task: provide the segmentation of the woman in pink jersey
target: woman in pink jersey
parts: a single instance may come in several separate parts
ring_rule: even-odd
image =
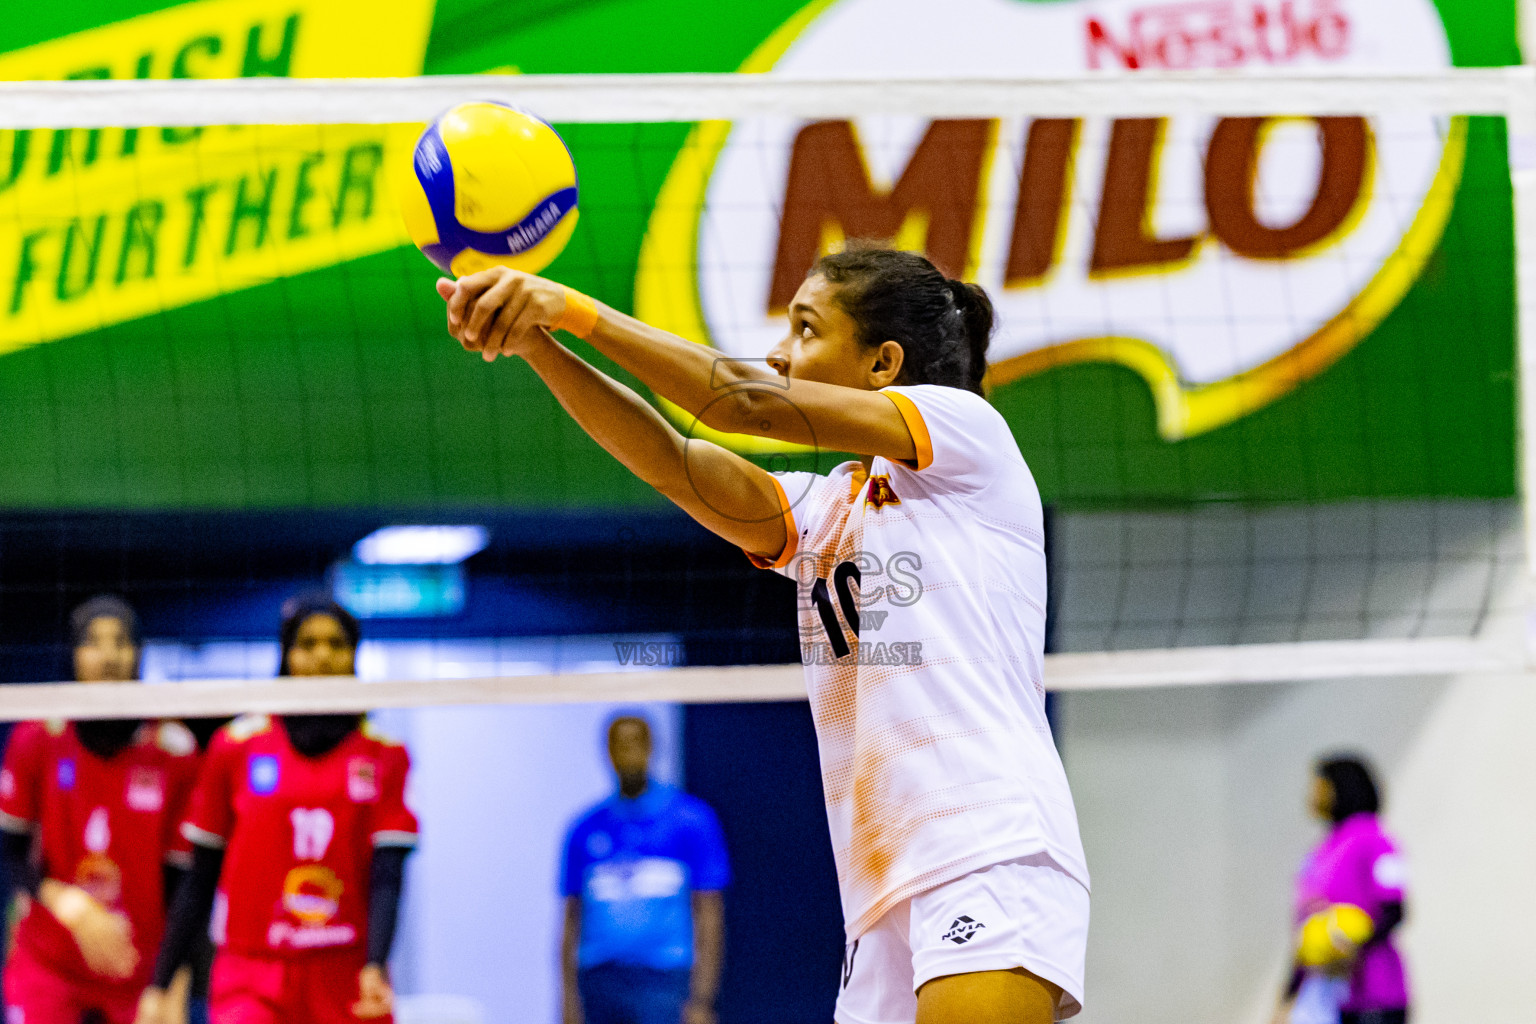
[[[1285,997],[1282,1016],[1295,1024],[1406,1024],[1410,996],[1403,962],[1395,944],[1395,934],[1404,917],[1406,873],[1401,855],[1379,821],[1380,795],[1369,767],[1358,757],[1340,756],[1319,761],[1313,780],[1310,808],[1317,817],[1329,823],[1329,833],[1307,857],[1297,877],[1295,922],[1298,929],[1313,915],[1344,903],[1362,909],[1371,919],[1371,933],[1358,947],[1338,937],[1339,955],[1335,963],[1311,968],[1296,967]]]
[[[787,332],[762,366],[740,362],[627,317],[557,283],[502,268],[438,283],[453,336],[487,360],[510,354],[525,359],[581,427],[633,472],[759,564],[800,584],[800,631],[848,942],[836,1015],[839,1024],[1043,1024],[1080,1010],[1088,914],[1088,879],[1070,792],[1044,714],[1045,565],[1040,495],[1006,423],[981,394],[994,312],[982,289],[946,277],[921,255],[861,246],[819,259],[789,305]],[[770,473],[719,444],[682,434],[649,404],[554,341],[552,328],[574,333],[707,428],[857,456],[826,473]]]

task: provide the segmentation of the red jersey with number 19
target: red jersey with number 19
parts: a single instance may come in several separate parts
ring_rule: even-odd
[[[79,886],[102,903],[127,917],[140,958],[135,977],[122,984],[142,986],[147,980],[165,927],[164,863],[185,863],[189,850],[177,833],[196,777],[195,740],[185,728],[176,723],[144,724],[127,747],[108,759],[97,756],[82,744],[72,722],[23,722],[12,734],[0,774],[0,826],[11,832],[35,832],[43,876]],[[43,908],[32,903],[18,926],[17,943],[55,971],[79,983],[108,984],[88,967],[68,930]]]
[[[235,952],[264,957],[301,954],[308,950],[360,947],[366,942],[371,853],[377,846],[414,846],[419,824],[403,798],[409,762],[404,748],[373,733],[367,726],[352,732],[335,749],[317,758],[304,757],[293,748],[281,719],[250,715],[228,724],[212,740],[184,833],[194,844],[227,849],[211,928],[218,946]]]

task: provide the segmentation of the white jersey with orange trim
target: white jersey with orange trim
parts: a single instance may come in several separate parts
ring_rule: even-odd
[[[903,899],[988,866],[1044,852],[1086,888],[1089,881],[1070,789],[1045,717],[1043,675],[1046,585],[1042,508],[1036,484],[1003,418],[979,395],[943,385],[883,388],[903,415],[918,449],[914,465],[876,457],[867,473],[860,462],[843,463],[826,476],[803,472],[778,475],[790,542],[777,561],[752,560],[799,582],[801,652],[818,736],[825,794],[848,935],[855,939]]]

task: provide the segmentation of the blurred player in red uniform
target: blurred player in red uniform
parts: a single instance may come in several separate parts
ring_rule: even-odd
[[[20,922],[3,982],[8,1024],[80,1024],[84,1020],[130,1024],[163,934],[168,897],[190,859],[190,848],[178,833],[196,777],[195,741],[180,724],[117,721],[27,722],[13,732],[0,773],[0,848],[20,896]],[[75,677],[82,682],[128,681],[137,679],[140,649],[137,615],[122,599],[103,596],[82,604],[71,617]]]
[[[194,866],[174,905],[150,988],[140,1004],[139,1024],[168,1022],[163,991],[210,920],[217,948],[209,993],[212,1024],[354,1024],[359,1020],[390,1022],[394,995],[385,970],[396,925],[405,858],[416,842],[417,821],[403,799],[409,760],[404,748],[374,735],[359,714],[241,717],[219,731],[210,746],[184,833],[194,846]],[[297,600],[284,609],[281,674],[296,676],[352,675],[359,636],[356,620],[336,603],[318,598]]]

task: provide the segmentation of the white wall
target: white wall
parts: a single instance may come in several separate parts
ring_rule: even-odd
[[[1267,1020],[1286,969],[1291,876],[1320,831],[1303,809],[1310,763],[1317,754],[1340,748],[1361,750],[1375,761],[1384,780],[1388,823],[1408,855],[1413,884],[1404,942],[1416,993],[1414,1024],[1513,1024],[1534,1019],[1528,993],[1536,954],[1536,718],[1536,678],[1389,680],[1064,695],[1061,705],[1060,736],[1082,823],[1094,888],[1085,1024],[1254,1024]]]
[[[401,994],[463,997],[479,1007],[485,1022],[517,1021],[532,1024],[558,1020],[558,940],[563,909],[557,889],[562,839],[572,817],[614,790],[606,753],[602,727],[617,707],[595,705],[420,709],[379,716],[387,728],[404,736],[413,757],[412,802],[422,820],[422,844],[409,862],[404,916],[392,967]],[[640,705],[655,726],[654,776],[674,783],[680,775],[680,712],[674,705]]]

